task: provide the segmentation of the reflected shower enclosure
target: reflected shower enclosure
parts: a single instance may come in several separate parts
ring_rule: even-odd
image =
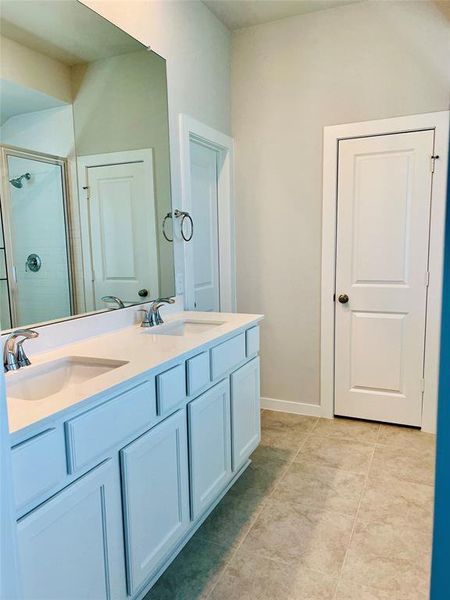
[[[0,316],[2,329],[20,326],[27,323],[42,322],[63,318],[73,314],[73,304],[67,196],[66,191],[66,161],[60,158],[2,147],[3,187],[1,201],[2,229],[2,252],[0,259],[2,269],[1,312]]]

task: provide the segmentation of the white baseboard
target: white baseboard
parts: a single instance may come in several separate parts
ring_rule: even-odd
[[[300,403],[284,400],[269,398],[265,397],[261,397],[261,408],[266,409],[283,412],[291,413],[308,416],[314,416],[318,417],[322,416],[322,410],[320,405],[304,403]]]

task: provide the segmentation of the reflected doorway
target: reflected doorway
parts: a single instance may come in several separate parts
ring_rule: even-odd
[[[185,277],[185,306],[187,310],[214,312],[235,312],[236,306],[235,237],[233,195],[233,141],[230,137],[199,122],[187,115],[180,115],[181,170],[182,174],[182,209],[191,216],[193,223],[192,236],[184,239]]]

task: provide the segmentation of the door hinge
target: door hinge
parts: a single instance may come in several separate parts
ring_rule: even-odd
[[[432,155],[431,158],[430,167],[431,173],[434,173],[435,171],[435,166],[436,160],[438,160],[440,158],[439,155]]]
[[[425,380],[423,377],[420,381],[420,385],[421,393],[423,394],[425,390]]]
[[[429,287],[430,279],[430,272],[427,270],[425,274],[425,286],[428,287]]]
[[[82,189],[86,191],[86,195],[88,200],[90,199],[90,187],[88,186],[83,186]]]

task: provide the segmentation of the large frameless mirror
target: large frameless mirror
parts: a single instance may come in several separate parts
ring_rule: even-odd
[[[163,234],[163,219],[171,210],[166,67],[165,60],[77,1],[55,2],[51,0],[2,0],[0,28],[1,40],[0,104],[1,188],[0,270],[0,326],[2,330],[61,319],[174,295],[173,247]]]

